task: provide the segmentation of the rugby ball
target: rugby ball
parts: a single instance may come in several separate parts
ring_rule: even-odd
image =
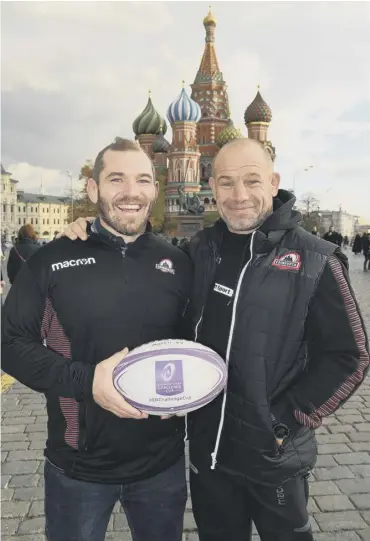
[[[185,414],[200,408],[212,401],[225,387],[227,380],[227,370],[224,360],[215,352],[211,349],[198,343],[184,340],[172,339],[166,339],[149,343],[133,349],[115,368],[113,374],[113,383],[118,392],[134,407],[147,414],[160,416],[164,415]]]

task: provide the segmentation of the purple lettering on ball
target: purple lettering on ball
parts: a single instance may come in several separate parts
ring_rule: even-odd
[[[155,361],[155,368],[156,393],[165,396],[172,396],[180,394],[184,392],[184,384],[182,360],[173,360],[169,361]]]

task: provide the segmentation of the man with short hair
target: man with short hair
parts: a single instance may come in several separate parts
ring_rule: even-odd
[[[184,458],[185,420],[177,417],[165,421],[145,414],[130,406],[114,388],[112,374],[115,367],[131,349],[150,341],[178,337],[191,283],[191,264],[184,253],[150,232],[149,216],[158,192],[151,161],[135,142],[120,140],[103,149],[96,158],[93,175],[87,186],[88,196],[99,207],[99,217],[92,226],[86,242],[73,242],[65,238],[51,242],[32,257],[20,272],[8,296],[3,315],[2,369],[33,390],[46,394],[48,416],[48,438],[45,453],[45,500],[46,534],[49,541],[103,541],[111,514],[117,501],[121,501],[134,539],[138,541],[181,541],[187,493]],[[173,273],[163,272],[162,260],[171,261]]]
[[[329,231],[324,234],[323,239],[329,242],[331,242],[335,244],[340,247],[342,243],[342,238],[341,234],[335,231],[334,226],[329,226]]]
[[[351,396],[362,382],[369,367],[369,352],[365,328],[348,279],[346,258],[335,244],[321,240],[300,228],[301,215],[293,209],[295,199],[289,192],[279,189],[280,177],[273,169],[272,159],[259,142],[249,139],[241,139],[225,145],[216,156],[210,181],[221,219],[212,227],[206,228],[195,236],[186,248],[194,265],[194,287],[188,314],[192,330],[190,337],[212,348],[224,358],[228,368],[228,384],[224,392],[210,404],[188,415],[190,450],[190,482],[193,510],[201,541],[247,541],[251,539],[251,523],[253,519],[262,541],[313,541],[313,536],[307,511],[308,489],[307,478],[316,461],[317,447],[314,430],[320,426],[324,417],[331,414]],[[81,219],[69,232],[83,237],[86,223]]]

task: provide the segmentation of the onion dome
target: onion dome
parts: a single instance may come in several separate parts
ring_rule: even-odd
[[[208,14],[203,20],[204,27],[205,26],[211,25],[216,26],[217,22],[217,20],[213,14],[211,10],[211,6],[209,6],[209,10]]]
[[[259,89],[255,98],[245,111],[244,118],[246,125],[253,122],[261,122],[270,123],[272,118],[272,113],[270,108],[267,104],[263,99],[261,95]]]
[[[227,124],[219,134],[216,139],[216,144],[220,149],[226,144],[233,140],[243,138],[241,131],[235,127],[233,122],[230,117]]]
[[[171,145],[165,138],[162,131],[162,126],[160,129],[160,133],[157,137],[153,142],[152,145],[152,149],[153,153],[167,153],[170,151]]]
[[[136,136],[145,135],[159,135],[161,127],[164,135],[167,130],[167,125],[165,121],[154,107],[151,100],[150,93],[149,91],[149,98],[147,104],[145,108],[135,120],[133,124],[133,130]]]
[[[170,105],[167,112],[167,118],[172,125],[175,122],[198,122],[201,117],[201,110],[199,105],[187,95],[184,87],[183,87],[179,97],[174,101]]]

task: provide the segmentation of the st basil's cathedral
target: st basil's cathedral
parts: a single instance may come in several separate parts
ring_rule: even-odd
[[[172,129],[172,139],[171,144],[165,137],[167,130],[167,122],[154,107],[150,94],[146,107],[132,124],[135,138],[142,148],[151,158],[157,171],[165,176],[165,217],[167,222],[175,223],[179,221],[176,233],[180,235],[191,236],[198,228],[196,223],[188,223],[187,228],[182,216],[181,196],[196,196],[205,210],[205,214],[216,211],[215,201],[208,184],[211,173],[213,159],[221,147],[234,139],[243,137],[242,133],[235,127],[231,118],[226,84],[218,63],[215,47],[215,31],[217,22],[211,10],[203,21],[206,33],[204,50],[199,69],[191,87],[192,91],[189,97],[184,85],[179,95],[168,107],[167,117]],[[259,140],[275,160],[275,150],[268,138],[268,130],[272,117],[271,109],[263,99],[258,88],[256,96],[245,111],[244,120],[248,133],[248,137]]]

